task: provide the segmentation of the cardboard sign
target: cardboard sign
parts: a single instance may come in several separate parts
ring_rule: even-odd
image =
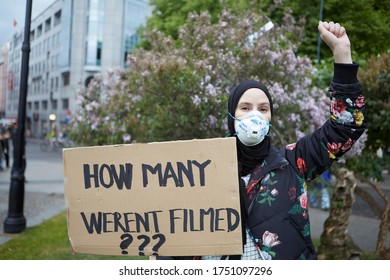
[[[150,255],[173,256],[230,255],[242,253],[242,237],[241,233],[237,162],[235,138],[218,138],[212,139],[141,144],[133,144],[65,149],[63,153],[64,162],[65,196],[68,213],[68,233],[73,251],[77,253],[112,255]]]

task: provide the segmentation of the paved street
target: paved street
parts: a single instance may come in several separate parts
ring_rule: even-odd
[[[57,214],[65,209],[63,183],[63,173],[62,154],[60,151],[52,152],[54,151],[42,152],[39,146],[40,140],[28,139],[26,146],[26,151],[27,165],[25,175],[27,181],[25,185],[24,215],[27,221],[27,228],[41,223],[45,220]],[[3,233],[3,223],[8,211],[8,206],[12,160],[10,167],[0,172],[0,244],[8,240],[12,235]]]
[[[27,221],[27,227],[31,227],[41,223],[59,213],[65,209],[63,182],[63,172],[62,153],[59,151],[42,152],[39,146],[40,140],[28,139],[26,147],[27,157],[27,162],[25,192],[24,214]],[[349,232],[356,244],[364,251],[375,251],[376,243],[380,220],[376,217],[363,200],[357,196],[357,199],[353,207],[353,214],[350,219]],[[0,245],[16,235],[3,233],[3,223],[8,211],[8,200],[10,184],[10,174],[11,168],[0,171]],[[312,235],[314,239],[319,239],[323,229],[324,221],[328,218],[329,212],[324,211],[312,208],[310,210]],[[379,184],[390,198],[390,175],[386,174],[386,181]],[[388,239],[387,247],[390,247],[390,235]],[[371,188],[366,188],[371,193],[375,195]]]

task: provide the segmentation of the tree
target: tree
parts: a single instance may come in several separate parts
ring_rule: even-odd
[[[286,0],[282,1],[272,0],[227,0],[223,1],[203,0],[195,0],[191,1],[183,0],[152,0],[151,3],[155,8],[152,16],[148,22],[148,29],[155,28],[176,39],[178,35],[177,31],[184,22],[190,12],[197,12],[208,11],[211,15],[212,23],[217,22],[218,16],[224,7],[232,9],[236,14],[246,10],[250,10],[255,13],[265,15],[276,24],[282,23],[285,14],[291,12],[296,19],[302,19],[306,24],[304,30],[305,35],[298,49],[300,54],[308,55],[310,58],[315,59],[317,55],[317,42],[318,38],[317,23],[319,19],[320,11],[320,0],[315,1],[311,0]],[[323,19],[328,21],[332,20],[342,23],[347,29],[353,45],[353,49],[360,58],[366,59],[371,55],[376,55],[384,52],[390,49],[390,22],[389,18],[390,10],[390,1],[376,0],[323,0]],[[331,55],[328,48],[321,48],[321,58],[328,57]]]
[[[252,78],[263,81],[273,94],[275,109],[272,132],[273,142],[278,146],[294,142],[303,135],[313,130],[324,122],[328,111],[328,99],[324,90],[314,87],[311,82],[311,77],[315,71],[309,59],[295,55],[297,43],[300,39],[301,26],[287,13],[283,23],[267,32],[260,30],[268,20],[257,13],[247,12],[239,16],[225,9],[218,18],[218,22],[213,25],[211,15],[206,12],[199,14],[191,13],[184,26],[180,28],[177,41],[157,30],[149,30],[145,36],[150,43],[150,50],[138,49],[129,56],[129,66],[127,70],[120,70],[110,73],[109,78],[96,77],[89,87],[81,91],[79,95],[80,108],[73,124],[73,136],[78,142],[90,145],[121,143],[128,141],[144,142],[214,137],[220,137],[226,134],[227,100],[231,87],[241,81]]]
[[[368,59],[365,69],[359,72],[359,77],[362,82],[362,85],[365,92],[367,108],[367,112],[370,123],[368,134],[367,146],[375,151],[376,149],[384,147],[390,147],[390,140],[388,136],[390,135],[390,99],[389,95],[390,89],[390,53],[385,53],[378,56],[373,56]]]
[[[222,3],[220,1],[210,0],[199,0],[195,1],[177,0],[151,0],[150,3],[154,8],[152,14],[152,16],[148,19],[147,24],[147,29],[156,29],[172,37],[173,38],[177,39],[178,35],[178,30],[185,22],[187,18],[189,13],[194,12],[199,13],[203,11],[208,11],[212,16],[211,22],[215,23],[217,20],[217,15],[222,11],[223,7]]]
[[[353,50],[356,52],[355,59],[359,57],[365,59],[372,55],[376,55],[384,52],[390,49],[390,22],[389,18],[390,10],[390,1],[374,0],[357,0],[353,1],[345,0],[323,0],[323,20],[339,22],[345,26],[353,44]],[[270,11],[269,16],[276,22],[282,18],[286,10],[291,10],[294,17],[304,19],[306,23],[305,30],[305,37],[300,46],[298,51],[309,56],[313,59],[316,57],[317,50],[316,45],[318,38],[318,32],[316,28],[316,22],[318,22],[320,13],[320,0],[316,1],[306,0],[285,0],[281,5]],[[321,59],[330,55],[328,48],[321,48]],[[274,0],[260,0],[267,7],[274,5]]]

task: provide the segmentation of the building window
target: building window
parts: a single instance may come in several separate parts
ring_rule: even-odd
[[[124,66],[128,65],[127,64],[127,56],[138,44],[140,39],[137,34],[137,30],[139,26],[145,24],[145,19],[152,14],[152,8],[149,4],[150,1],[125,1],[124,11],[123,34],[122,39],[123,37],[123,50]]]
[[[48,108],[48,101],[47,100],[43,100],[42,103],[42,108],[43,110],[47,110]]]
[[[102,42],[98,41],[97,45],[96,58],[96,65],[100,66],[101,65],[102,49]]]
[[[38,26],[37,31],[37,38],[41,36],[42,34],[42,24]]]
[[[64,86],[68,86],[70,83],[70,72],[65,72],[63,73],[62,74],[62,85]]]
[[[100,66],[101,64],[103,44],[103,29],[104,7],[104,1],[100,0],[89,0],[88,3],[87,19],[86,23],[87,35],[85,41],[85,65]]]
[[[54,14],[54,26],[56,26],[61,23],[61,10],[60,10]]]
[[[137,45],[140,40],[138,35],[137,34],[134,34],[130,35],[126,35],[125,41],[125,45],[124,62],[126,66],[127,64],[127,59],[130,52],[135,49]]]
[[[27,110],[30,111],[32,110],[32,102],[28,102],[27,105]]]
[[[45,22],[45,32],[48,32],[50,30],[51,26],[51,18],[48,18]]]
[[[39,101],[35,101],[34,104],[34,109],[35,111],[39,111]]]
[[[57,110],[58,104],[56,103],[58,103],[56,99],[53,99],[52,102],[52,108],[53,110]]]
[[[62,109],[66,110],[67,109],[69,108],[69,99],[67,98],[63,99],[62,100]]]

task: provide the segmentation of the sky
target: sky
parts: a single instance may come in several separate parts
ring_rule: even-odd
[[[11,39],[14,33],[15,32],[20,31],[24,29],[24,25],[26,10],[26,4],[27,0],[0,0],[0,46]],[[51,4],[55,2],[55,0],[32,0],[32,20],[43,11]],[[15,19],[17,24],[15,28],[13,25]]]

